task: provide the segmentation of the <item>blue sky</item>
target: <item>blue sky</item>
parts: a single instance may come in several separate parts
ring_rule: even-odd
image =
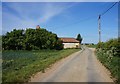
[[[100,14],[109,8],[114,2],[71,2],[2,2],[2,33],[5,34],[8,30],[8,32],[13,30],[14,28],[18,29],[22,29],[31,28],[35,29],[36,25],[40,25],[43,28],[47,29],[47,30],[57,34],[59,38],[60,37],[72,37],[76,38],[77,34],[80,33],[83,38],[83,43],[97,43],[98,41],[98,15]],[[101,18],[101,23],[102,37],[102,41],[105,41],[110,39],[111,38],[117,38],[118,36],[118,9],[116,4],[115,6],[104,15]]]

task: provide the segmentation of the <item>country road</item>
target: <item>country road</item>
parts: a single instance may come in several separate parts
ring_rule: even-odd
[[[110,77],[110,75],[108,71],[97,59],[94,53],[94,49],[89,49],[91,48],[84,47],[84,50],[77,52],[71,55],[55,64],[49,69],[44,73],[38,73],[33,77],[32,77],[30,82],[113,82],[113,81]]]

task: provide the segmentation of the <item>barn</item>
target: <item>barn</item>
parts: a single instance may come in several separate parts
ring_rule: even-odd
[[[66,48],[80,48],[80,42],[74,38],[59,38],[61,39],[63,43],[63,47]]]

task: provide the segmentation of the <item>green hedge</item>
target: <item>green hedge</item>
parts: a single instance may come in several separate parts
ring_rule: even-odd
[[[115,82],[116,83],[120,84],[118,83],[120,83],[120,66],[119,68],[120,64],[120,41],[119,43],[120,38],[118,39],[112,39],[106,42],[101,42],[97,44],[96,51],[97,56],[100,61],[110,70],[111,74],[112,75]]]

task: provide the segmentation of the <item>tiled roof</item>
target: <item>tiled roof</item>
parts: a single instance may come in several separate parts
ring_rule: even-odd
[[[79,41],[74,38],[59,38],[65,43],[79,43]]]

